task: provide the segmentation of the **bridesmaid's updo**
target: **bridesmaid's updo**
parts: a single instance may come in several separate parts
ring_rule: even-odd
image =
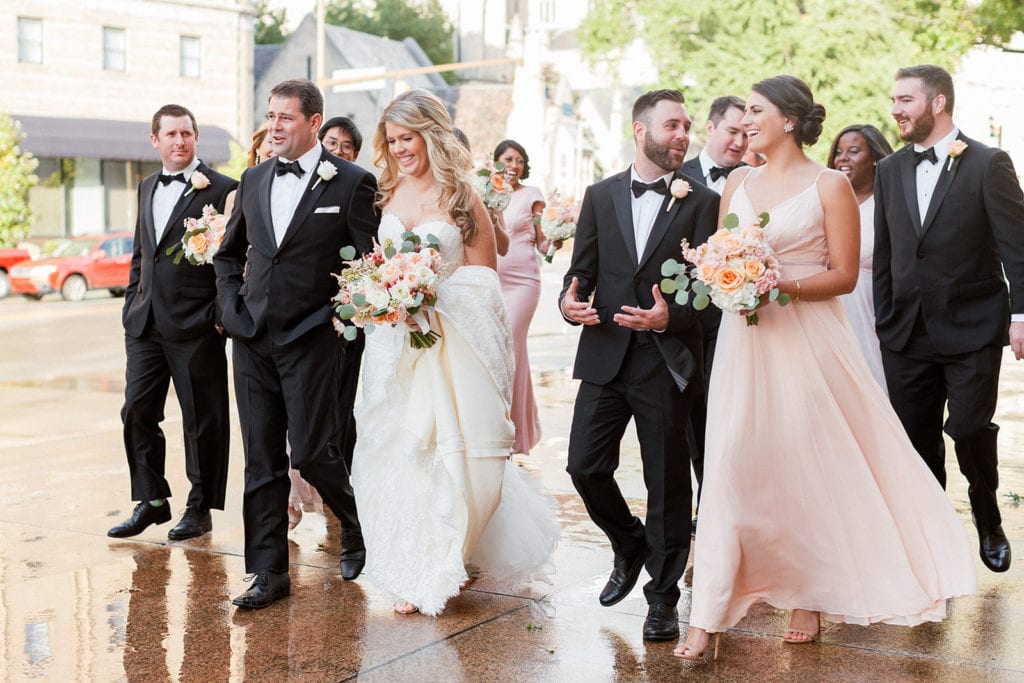
[[[795,120],[795,127],[793,133],[798,145],[814,145],[822,132],[826,112],[822,105],[814,102],[812,93],[808,85],[799,78],[788,75],[781,75],[759,81],[752,88],[778,107],[782,114]]]

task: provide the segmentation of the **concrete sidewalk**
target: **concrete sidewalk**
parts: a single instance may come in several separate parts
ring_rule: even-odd
[[[575,385],[570,376],[577,332],[561,322],[554,304],[566,263],[563,254],[543,269],[544,291],[529,343],[545,438],[536,452],[520,461],[557,498],[564,531],[552,584],[533,584],[516,594],[502,593],[482,580],[453,600],[440,618],[394,614],[393,597],[377,589],[367,576],[351,583],[341,581],[337,566],[339,550],[337,522],[309,512],[289,538],[293,596],[259,612],[236,611],[227,601],[244,589],[241,522],[242,450],[235,420],[227,510],[214,513],[214,533],[188,542],[168,543],[165,524],[126,541],[106,538],[105,531],[131,511],[119,416],[122,399],[124,362],[119,300],[93,295],[80,305],[48,299],[38,304],[16,299],[0,300],[0,680],[151,681],[335,681],[358,677],[369,681],[535,681],[674,680],[691,676],[716,680],[1024,680],[1024,509],[1003,499],[1004,527],[1018,556],[1010,572],[997,576],[978,563],[979,593],[951,601],[947,622],[916,627],[826,625],[821,644],[796,648],[780,642],[787,615],[762,605],[722,638],[721,660],[699,665],[671,657],[674,642],[645,644],[640,635],[646,607],[640,588],[614,608],[601,608],[596,600],[613,559],[604,537],[590,521],[563,468]],[[1006,356],[999,413],[1002,492],[1024,492],[1024,368]],[[177,405],[173,398],[167,405],[168,471],[173,491],[186,491]],[[644,492],[635,437],[628,433],[623,449],[621,485],[642,515]],[[964,481],[951,456],[949,493],[975,543]],[[684,588],[679,617],[685,622],[691,593]],[[181,495],[171,501],[176,518],[184,501]]]

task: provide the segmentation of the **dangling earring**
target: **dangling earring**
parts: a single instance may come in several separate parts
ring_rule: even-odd
[[[784,132],[789,133],[793,132],[794,128],[793,124],[791,122],[787,121],[784,125]]]

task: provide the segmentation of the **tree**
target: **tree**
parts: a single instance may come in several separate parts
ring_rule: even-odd
[[[854,5],[842,0],[645,0],[597,0],[578,31],[583,48],[593,61],[613,63],[616,55],[636,38],[643,37],[657,69],[650,77],[651,85],[683,88],[691,115],[702,119],[712,98],[725,94],[747,95],[754,81],[786,72],[803,78],[829,113],[821,140],[813,151],[822,159],[827,153],[827,145],[837,131],[850,123],[872,123],[896,140],[896,128],[887,112],[893,77],[898,66],[928,62],[951,68],[977,39],[966,0],[868,0]]]
[[[1007,45],[1015,32],[1024,30],[1024,4],[1019,0],[982,0],[974,13],[975,21],[980,31],[980,41],[1007,49]]]
[[[351,29],[400,41],[407,37],[413,37],[434,64],[451,63],[454,59],[453,37],[454,30],[438,0],[378,0],[372,4],[359,0],[329,0],[326,10],[326,20],[328,24],[341,25]],[[454,82],[454,76],[450,71],[443,75],[450,82]]]
[[[286,20],[286,8],[273,9],[269,8],[269,0],[256,0],[255,11],[257,16],[254,33],[255,44],[279,44],[285,41],[287,33],[285,28]]]
[[[33,172],[39,163],[31,153],[21,151],[19,146],[24,137],[19,124],[7,114],[0,114],[0,246],[11,247],[28,237],[34,217],[28,202],[28,189],[38,183],[38,178]]]

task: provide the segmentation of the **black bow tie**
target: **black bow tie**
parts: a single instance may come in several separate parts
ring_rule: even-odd
[[[731,167],[725,168],[716,166],[711,168],[708,174],[711,182],[715,182],[719,179],[728,176],[736,167]]]
[[[636,180],[632,180],[631,189],[634,197],[638,198],[648,191],[653,191],[664,196],[668,194],[668,188],[663,178],[650,183],[646,183]]]
[[[926,160],[930,161],[934,166],[938,161],[937,155],[933,146],[923,151],[914,151],[914,160],[915,166],[919,165],[922,161]]]
[[[296,177],[301,178],[305,172],[297,161],[285,162],[278,161],[276,164],[276,175],[281,176],[290,173],[294,174]]]
[[[186,183],[185,178],[183,173],[179,173],[175,174],[161,174],[159,177],[160,182],[165,186],[173,182],[177,182]]]

